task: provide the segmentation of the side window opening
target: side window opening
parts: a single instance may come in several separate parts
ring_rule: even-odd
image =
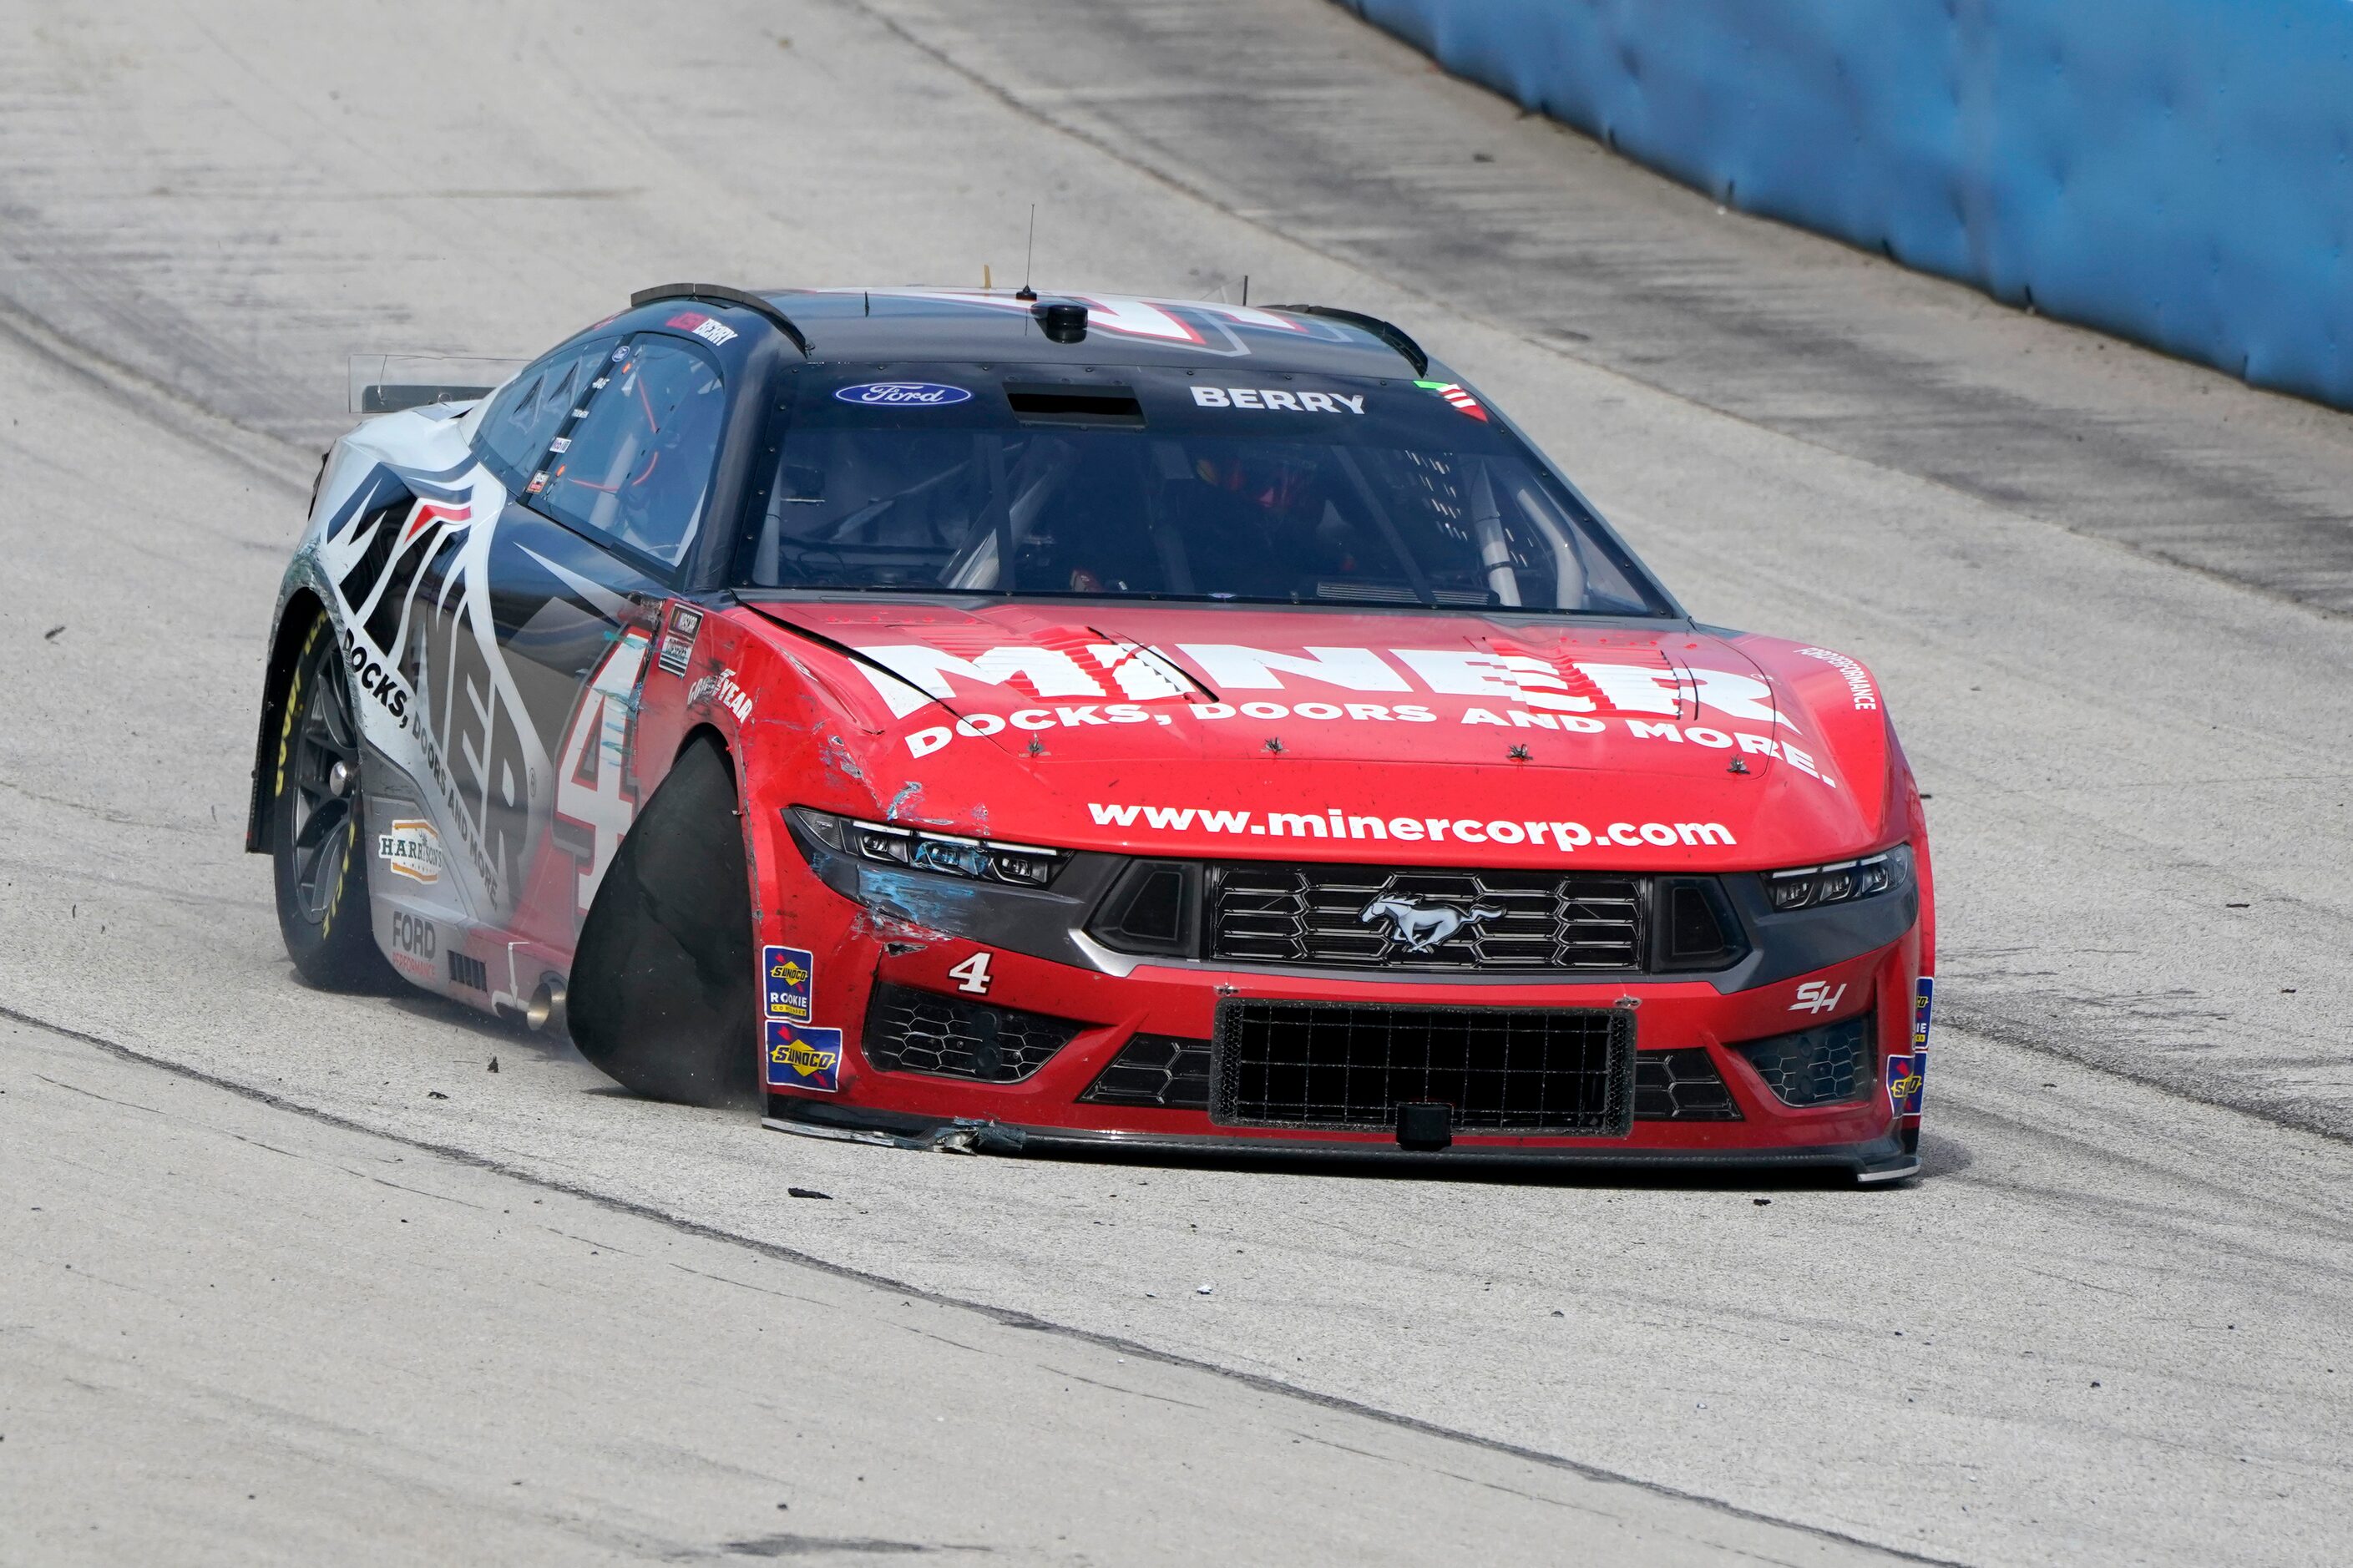
[[[603,371],[603,382],[550,468],[536,505],[575,529],[616,542],[669,566],[677,565],[700,531],[724,422],[727,398],[719,371],[695,349],[667,336],[647,335],[632,340]],[[571,393],[557,402],[572,404]]]
[[[512,490],[520,490],[538,469],[552,440],[570,414],[589,370],[612,345],[609,338],[595,343],[570,342],[520,374],[486,411],[477,437],[480,454]]]

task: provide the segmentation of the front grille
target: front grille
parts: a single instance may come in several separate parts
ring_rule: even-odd
[[[1691,1047],[1662,1051],[1637,1052],[1634,1083],[1634,1116],[1636,1120],[1675,1121],[1739,1121],[1744,1119],[1705,1048]]]
[[[1491,870],[1393,870],[1366,866],[1290,866],[1250,863],[1216,868],[1209,890],[1208,958],[1239,962],[1362,969],[1638,971],[1643,968],[1649,889],[1642,877],[1599,873]]]
[[[1799,1032],[1746,1043],[1738,1047],[1778,1100],[1795,1108],[1850,1101],[1859,1098],[1871,1088],[1874,1057],[1872,1046],[1872,1013]]]
[[[1134,1037],[1080,1098],[1084,1102],[1198,1110],[1208,1110],[1210,1101],[1211,1045],[1208,1040],[1159,1035],[1139,1034]]]
[[[1030,1078],[1087,1026],[1068,1020],[954,998],[885,983],[877,983],[871,995],[860,1049],[876,1070],[944,1075],[996,1082],[1016,1082]]]
[[[1624,1137],[1631,1124],[1634,1030],[1630,1010],[1393,1007],[1380,1005],[1248,1000],[1223,1002],[1218,1011],[1211,1115],[1217,1121],[1247,1125],[1393,1131],[1400,1104],[1446,1103],[1456,1131]]]

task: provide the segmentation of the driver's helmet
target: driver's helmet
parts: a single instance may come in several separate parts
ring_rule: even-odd
[[[1194,460],[1194,472],[1201,481],[1211,488],[1269,511],[1286,512],[1301,502],[1314,483],[1314,465],[1283,456],[1252,451],[1225,457],[1199,456]]]

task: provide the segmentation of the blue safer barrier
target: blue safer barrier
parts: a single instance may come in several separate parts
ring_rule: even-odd
[[[1444,63],[1738,208],[1826,232],[2019,304],[2214,364],[2256,384],[2353,408],[2353,0],[1340,0]]]

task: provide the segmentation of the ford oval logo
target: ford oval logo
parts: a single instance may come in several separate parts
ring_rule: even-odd
[[[973,395],[968,389],[952,385],[917,382],[886,382],[847,386],[835,391],[835,399],[856,405],[892,406],[944,406],[969,401]]]

